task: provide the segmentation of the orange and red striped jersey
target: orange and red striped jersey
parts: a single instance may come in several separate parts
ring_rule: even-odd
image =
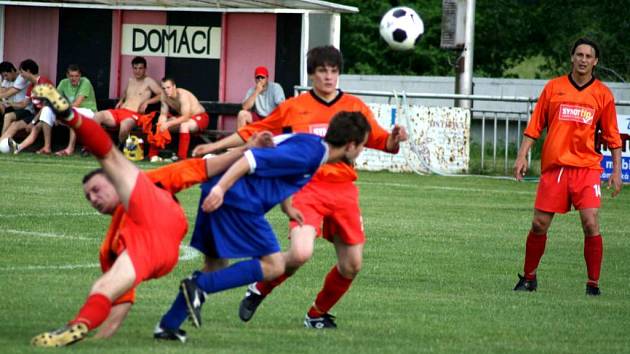
[[[546,127],[547,133],[543,147],[541,164],[543,172],[557,166],[583,167],[593,169],[601,169],[600,164],[602,157],[595,149],[595,136],[599,127],[602,131],[601,137],[611,149],[622,147],[617,123],[617,119],[614,98],[609,88],[600,81],[594,78],[586,84],[580,87],[572,79],[569,74],[549,81],[544,88],[537,103],[533,114],[524,134],[533,139],[538,139]]]
[[[342,111],[362,112],[372,128],[365,146],[371,148],[386,151],[386,145],[389,133],[377,123],[371,111],[359,98],[339,91],[338,95],[332,102],[326,102],[320,99],[313,91],[309,91],[281,103],[272,113],[262,120],[241,128],[238,132],[239,136],[245,141],[249,139],[253,133],[267,130],[276,135],[284,133],[310,133],[324,137],[330,121],[335,114]],[[346,182],[356,180],[358,176],[353,166],[343,162],[324,164],[314,175],[313,180],[332,182]],[[390,151],[394,154],[398,151]]]
[[[207,173],[205,160],[198,158],[194,158],[185,160],[156,169],[144,172],[153,183],[173,194],[178,192],[193,185],[207,180]],[[124,247],[119,240],[120,230],[124,229],[127,218],[126,212],[122,204],[119,204],[112,215],[112,219],[109,228],[100,248],[99,257],[101,268],[104,273],[112,267],[118,255],[124,251]],[[114,305],[126,302],[134,303],[135,299],[135,288],[133,288],[113,302]],[[160,206],[145,206],[148,208],[158,207]]]

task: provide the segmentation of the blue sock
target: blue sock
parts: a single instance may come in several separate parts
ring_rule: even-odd
[[[264,279],[259,259],[250,259],[252,260],[243,261],[236,263],[226,268],[212,272],[203,273],[196,278],[197,285],[206,293],[215,293],[224,290],[246,285]]]
[[[188,316],[186,302],[183,294],[180,290],[170,309],[165,313],[160,322],[160,326],[163,328],[172,330],[179,329]],[[198,271],[193,273],[193,279],[203,273]],[[202,302],[206,299],[202,298]]]

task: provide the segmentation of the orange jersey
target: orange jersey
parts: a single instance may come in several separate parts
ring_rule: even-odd
[[[611,149],[622,147],[617,121],[614,98],[609,89],[600,81],[594,78],[582,87],[578,87],[568,75],[554,79],[547,83],[540,96],[533,114],[524,134],[533,139],[538,139],[546,127],[547,135],[544,142],[541,163],[543,172],[556,166],[562,166],[583,167],[593,169],[601,169],[600,164],[602,157],[595,149],[595,136],[599,126],[602,131],[602,138]]]
[[[167,165],[157,169],[140,173],[145,173],[153,183],[173,194],[192,185],[203,182],[207,179],[205,160],[201,159],[189,159],[173,164]],[[127,216],[125,209],[122,204],[117,207],[112,215],[112,219],[109,228],[101,246],[99,257],[102,271],[105,272],[111,268],[118,255],[124,251],[124,247],[119,239],[120,234],[120,230],[124,229]],[[114,301],[114,305],[126,302],[134,303],[135,297],[135,287]]]
[[[316,96],[313,91],[309,91],[281,103],[272,113],[262,120],[241,128],[238,132],[239,136],[245,141],[249,139],[253,133],[267,130],[276,135],[284,133],[310,133],[324,137],[331,119],[336,113],[343,111],[357,111],[363,113],[367,119],[372,129],[365,147],[386,151],[386,143],[389,136],[388,132],[378,125],[370,109],[358,98],[340,91],[337,97],[332,101],[327,103]],[[324,164],[313,177],[313,181],[321,180],[329,182],[342,182],[353,181],[357,179],[357,174],[353,166],[343,162]]]

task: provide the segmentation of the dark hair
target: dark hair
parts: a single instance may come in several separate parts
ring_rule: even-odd
[[[76,64],[71,64],[69,65],[68,66],[66,72],[75,71],[81,73],[80,67]]]
[[[36,62],[31,59],[26,59],[20,63],[19,67],[21,70],[30,72],[30,73],[35,75],[39,73],[39,68]]]
[[[162,78],[161,82],[163,82],[163,83],[167,81],[170,81],[173,85],[177,85],[176,84],[175,80],[172,77],[166,76]]]
[[[343,58],[341,53],[338,49],[331,45],[325,46],[315,47],[309,50],[307,54],[307,72],[309,75],[314,74],[317,67],[324,66],[328,66],[337,67],[341,73],[343,65]]]
[[[140,56],[137,56],[133,58],[131,63],[132,65],[133,66],[137,64],[143,64],[146,69],[147,65],[147,62],[145,58]]]
[[[580,37],[582,38],[577,39],[574,44],[571,51],[571,55],[575,54],[575,52],[578,46],[584,44],[591,46],[594,49],[596,58],[599,58],[599,47],[597,43],[585,37]]]
[[[359,144],[363,142],[367,134],[371,133],[371,127],[363,113],[356,111],[341,111],[334,115],[329,124],[324,140],[328,143],[335,147],[341,147],[352,142]]]
[[[103,175],[109,180],[110,180],[109,176],[106,174],[103,168],[98,168],[91,171],[84,176],[82,180],[82,184],[86,184],[91,178],[98,174],[102,174]]]
[[[0,63],[0,73],[2,73],[15,72],[16,70],[15,66],[10,62],[6,61],[4,61]]]

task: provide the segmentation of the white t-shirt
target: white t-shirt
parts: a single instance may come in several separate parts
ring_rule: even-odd
[[[257,95],[253,109],[261,117],[265,117],[269,115],[281,102],[285,100],[285,96],[282,87],[278,84],[274,82],[269,81],[266,89]],[[256,87],[251,87],[247,92],[243,102],[254,93]]]
[[[26,96],[26,92],[27,88],[30,84],[30,82],[22,77],[21,75],[18,75],[17,79],[13,82],[13,87],[19,90],[20,91],[13,96],[12,95],[13,101],[14,102],[20,102],[25,100]]]

